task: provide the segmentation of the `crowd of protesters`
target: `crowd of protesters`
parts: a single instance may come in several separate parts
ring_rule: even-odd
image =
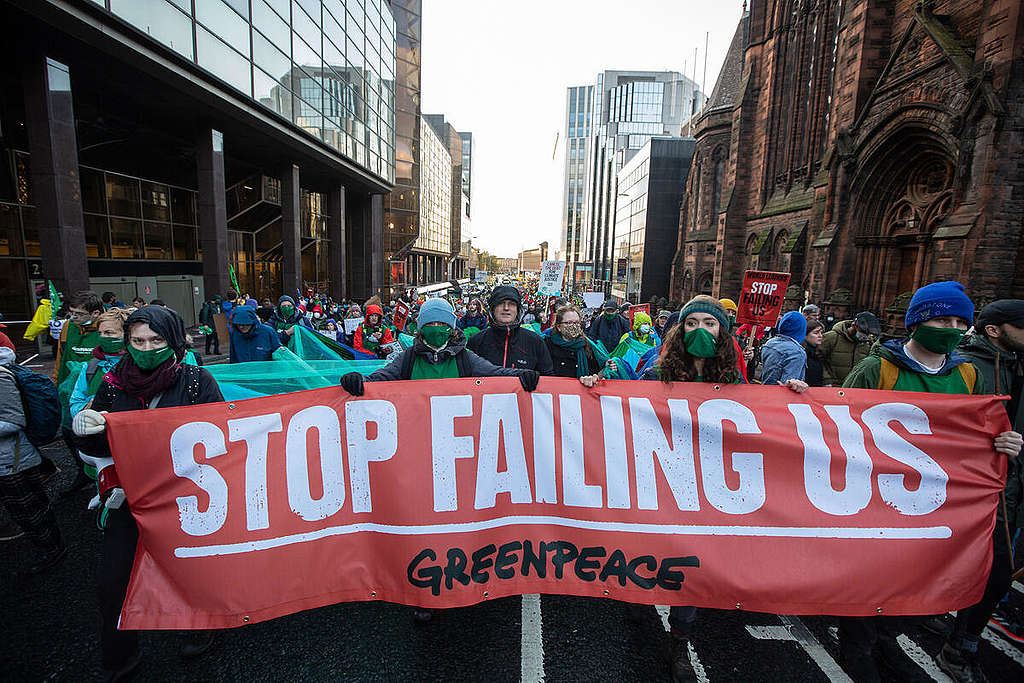
[[[997,511],[992,564],[985,593],[977,605],[960,611],[951,625],[928,614],[918,619],[947,637],[936,662],[954,681],[984,681],[976,656],[982,631],[1010,585],[1014,538],[1024,522],[1024,473],[1018,461],[1024,424],[1024,300],[998,300],[978,310],[958,282],[935,282],[915,291],[905,314],[903,337],[884,336],[877,316],[866,310],[849,319],[827,322],[814,304],[784,314],[772,330],[737,324],[735,301],[698,295],[675,310],[666,302],[647,313],[611,298],[588,310],[581,296],[558,298],[538,295],[535,280],[498,282],[429,299],[352,302],[312,294],[259,301],[233,291],[209,297],[199,312],[197,334],[205,337],[205,355],[220,353],[221,334],[229,334],[231,363],[272,361],[299,335],[309,334],[387,364],[366,376],[354,371],[341,376],[341,387],[351,395],[363,395],[366,382],[501,376],[517,377],[525,391],[535,391],[542,376],[575,378],[587,388],[611,378],[665,382],[749,383],[785,387],[800,394],[810,387],[831,386],[953,394],[992,393],[1009,396],[1006,407],[1013,429],[993,437],[993,450],[1010,458],[1003,505]],[[157,300],[124,305],[114,294],[85,291],[70,296],[49,327],[55,358],[50,381],[17,365],[12,343],[0,342],[0,496],[9,517],[2,540],[28,535],[39,551],[26,565],[26,574],[39,574],[60,563],[67,551],[43,484],[55,468],[38,450],[59,434],[80,468],[68,494],[93,486],[103,537],[97,574],[102,662],[113,681],[133,673],[141,658],[136,632],[117,629],[139,533],[117,477],[105,431],[107,413],[223,401],[221,391],[193,344],[181,316]],[[879,680],[878,662],[899,655],[893,643],[910,618],[839,618],[840,664],[857,681]],[[670,611],[672,679],[695,680],[687,643],[697,624],[695,607],[673,606]],[[213,646],[214,632],[191,633],[182,644],[182,655],[195,657]],[[430,610],[415,609],[415,620],[430,620]]]

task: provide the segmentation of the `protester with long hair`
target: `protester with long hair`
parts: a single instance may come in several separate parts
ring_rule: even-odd
[[[92,462],[99,472],[100,502],[108,511],[97,572],[101,625],[102,662],[110,680],[121,680],[131,674],[140,662],[137,632],[118,629],[118,622],[132,569],[138,537],[138,529],[117,480],[106,432],[105,413],[221,402],[223,397],[212,375],[203,368],[183,363],[187,349],[184,323],[177,313],[165,307],[147,306],[129,316],[124,326],[125,357],[105,375],[90,408],[83,409],[74,418],[73,425],[78,447]],[[181,654],[188,657],[200,654],[211,646],[215,631],[199,632],[183,645]],[[152,456],[154,452],[140,451],[131,457],[144,458]]]
[[[675,382],[703,382],[725,384],[745,383],[737,363],[738,351],[729,332],[730,319],[722,305],[711,296],[699,295],[690,300],[679,313],[680,324],[671,327],[662,345],[662,350],[657,365],[645,371],[641,378],[645,380],[659,380],[667,384]],[[671,606],[669,617],[671,631],[670,670],[674,681],[696,680],[688,651],[689,640],[696,620],[696,608],[692,606]],[[807,389],[806,383],[800,382],[787,385],[800,394]]]

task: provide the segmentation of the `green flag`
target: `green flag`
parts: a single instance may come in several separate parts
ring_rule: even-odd
[[[242,294],[238,284],[233,266],[229,263],[228,265],[229,269],[229,273],[231,282],[236,293],[240,295]]]
[[[60,296],[52,282],[48,280],[47,282],[49,290],[49,295],[51,303],[51,319],[56,319],[57,311],[61,308],[62,304]]]

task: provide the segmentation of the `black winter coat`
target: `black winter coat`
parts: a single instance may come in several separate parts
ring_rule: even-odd
[[[607,352],[611,353],[617,347],[622,336],[630,331],[628,319],[621,315],[616,315],[613,320],[608,321],[601,312],[598,312],[586,332],[587,337],[596,342],[600,341],[604,346]]]
[[[559,346],[546,337],[545,341],[551,357],[553,369],[552,375],[558,377],[577,378],[577,359],[576,352],[569,348]],[[588,353],[588,369],[585,375],[594,375],[603,368],[592,353]]]
[[[174,407],[219,402],[224,400],[218,385],[209,371],[200,367],[189,365],[181,365],[177,381],[162,393],[158,407]],[[101,385],[90,407],[97,411],[118,412],[148,409],[139,398],[131,395],[105,381]],[[95,457],[111,457],[106,431],[95,435],[75,438],[80,450],[86,454]]]
[[[516,325],[509,328],[492,325],[474,336],[469,340],[467,348],[491,363],[499,367],[535,370],[542,375],[548,376],[552,375],[552,361],[547,346],[542,338],[533,332]]]

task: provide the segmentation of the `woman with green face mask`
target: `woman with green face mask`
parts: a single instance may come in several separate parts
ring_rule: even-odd
[[[143,410],[148,408],[184,406],[224,401],[213,376],[203,368],[182,363],[188,349],[184,323],[176,311],[160,306],[148,306],[133,313],[124,323],[125,355],[104,377],[90,407],[82,410],[74,417],[73,426],[78,448],[97,469],[100,492],[96,503],[106,509],[106,523],[97,576],[101,625],[100,637],[103,666],[110,678],[126,677],[140,662],[137,631],[118,630],[117,626],[131,571],[138,537],[138,530],[117,478],[106,433],[105,413]],[[195,656],[211,646],[216,631],[202,631],[182,644],[182,652]],[[141,449],[129,456],[142,459],[163,457],[155,450]]]
[[[659,380],[667,384],[675,382],[703,382],[723,384],[745,383],[738,364],[739,354],[729,332],[730,320],[725,310],[717,300],[709,296],[700,295],[690,300],[680,311],[678,324],[668,330],[657,365],[644,372],[641,380]],[[695,680],[688,652],[689,639],[695,627],[696,609],[691,606],[671,606],[669,616],[671,634],[669,658],[673,680]]]
[[[99,344],[93,351],[92,357],[79,373],[70,397],[69,406],[72,418],[87,406],[98,390],[104,375],[112,369],[124,356],[124,323],[130,312],[126,309],[112,308],[101,314],[97,321],[97,326],[99,333]]]

